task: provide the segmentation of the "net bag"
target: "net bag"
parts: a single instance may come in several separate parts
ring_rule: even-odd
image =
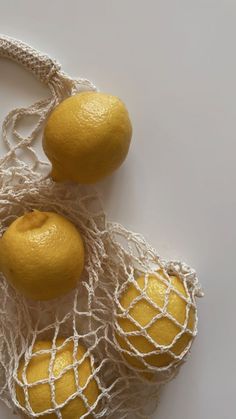
[[[14,289],[1,274],[0,281],[0,399],[16,411],[19,416],[36,418],[45,417],[65,419],[78,417],[136,418],[147,418],[156,407],[160,386],[175,376],[184,360],[197,333],[197,316],[196,297],[203,295],[195,271],[180,261],[166,261],[138,234],[128,231],[121,225],[107,220],[98,194],[93,188],[69,183],[54,183],[46,173],[51,166],[38,157],[33,145],[50,111],[64,98],[84,90],[96,90],[95,86],[86,79],[73,79],[64,74],[57,63],[23,43],[0,34],[0,56],[16,61],[32,73],[49,88],[50,98],[39,101],[28,108],[16,109],[10,112],[3,123],[2,135],[7,151],[0,163],[0,229],[2,234],[17,217],[34,209],[59,213],[69,219],[79,229],[84,241],[86,258],[84,271],[76,289],[66,296],[46,302],[30,300]],[[19,130],[21,121],[28,116],[35,116],[37,121],[30,134],[24,136]],[[161,297],[157,299],[153,296],[152,289],[154,281]],[[34,375],[38,364],[43,365],[41,375]],[[139,319],[142,312],[148,313],[143,321]],[[163,331],[157,339],[155,334],[157,329]],[[30,163],[24,160],[25,154],[30,155]],[[44,398],[44,409],[37,401]],[[176,313],[177,305],[181,309]]]

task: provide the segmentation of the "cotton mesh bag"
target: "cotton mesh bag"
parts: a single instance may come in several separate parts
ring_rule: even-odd
[[[84,271],[76,289],[63,297],[48,301],[34,301],[25,297],[12,287],[1,273],[0,282],[0,399],[21,417],[66,419],[74,417],[141,418],[146,418],[156,409],[160,387],[176,375],[187,354],[197,333],[197,313],[196,300],[202,293],[195,271],[180,261],[166,261],[138,234],[129,231],[119,224],[107,220],[99,195],[94,188],[70,183],[54,183],[48,174],[51,165],[39,158],[33,146],[34,142],[39,135],[46,119],[55,106],[68,96],[84,91],[97,89],[92,83],[85,79],[73,79],[62,72],[59,64],[20,41],[0,35],[0,57],[11,59],[22,65],[48,87],[50,96],[26,108],[15,109],[8,114],[3,123],[2,139],[8,149],[0,162],[0,220],[1,236],[16,218],[36,208],[42,211],[53,211],[66,217],[79,229],[84,241],[86,258]],[[23,135],[20,131],[21,123],[30,116],[34,116],[37,121],[29,135]],[[43,366],[41,375],[37,380],[32,372],[39,361]],[[37,403],[41,393],[45,398],[45,410],[41,409]],[[155,286],[159,297],[155,297]]]

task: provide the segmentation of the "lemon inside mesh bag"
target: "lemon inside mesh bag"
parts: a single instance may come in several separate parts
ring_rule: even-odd
[[[167,368],[181,361],[183,357],[187,352],[196,333],[196,310],[185,280],[173,275],[169,275],[161,270],[148,275],[140,276],[132,282],[127,282],[126,288],[121,290],[117,300],[116,337],[124,357],[130,365],[139,369],[147,370],[155,370],[155,367],[160,368]]]
[[[72,340],[67,341],[61,338],[56,340],[54,346],[52,341],[36,341],[32,349],[29,362],[22,357],[19,365],[17,377],[16,392],[17,399],[22,407],[28,407],[34,413],[40,413],[42,418],[57,418],[57,415],[49,412],[54,410],[56,406],[60,406],[60,413],[64,419],[70,419],[79,418],[95,409],[92,405],[96,405],[99,394],[98,386],[92,372],[92,360],[90,355],[86,353],[85,347]]]

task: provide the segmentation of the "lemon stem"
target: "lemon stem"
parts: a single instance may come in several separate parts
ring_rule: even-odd
[[[33,229],[42,227],[42,226],[48,218],[48,216],[46,213],[38,211],[39,210],[32,210],[34,211],[28,213],[23,216],[18,226],[19,231],[25,231]]]

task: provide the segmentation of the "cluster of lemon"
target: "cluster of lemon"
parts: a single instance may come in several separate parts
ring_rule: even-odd
[[[52,164],[52,178],[56,181],[70,181],[82,183],[93,183],[112,173],[123,161],[128,153],[132,131],[129,115],[123,103],[116,97],[95,92],[88,92],[78,94],[67,99],[54,109],[46,124],[43,142],[45,152]],[[184,352],[189,346],[195,325],[196,315],[195,310],[188,308],[186,287],[180,278],[166,275],[162,270],[155,275],[140,276],[136,280],[136,284],[130,283],[120,295],[115,324],[115,338],[128,366],[138,369],[152,367],[164,367],[178,361],[178,355]],[[16,219],[7,229],[0,240],[0,269],[10,283],[27,297],[36,300],[49,300],[61,296],[74,289],[83,271],[86,256],[83,240],[79,232],[73,224],[59,214],[34,210]],[[18,381],[22,385],[16,384],[16,394],[19,404],[26,409],[28,405],[43,418],[56,418],[53,408],[56,402],[63,419],[72,419],[79,418],[95,407],[100,391],[93,374],[93,362],[83,346],[79,343],[75,355],[73,341],[58,338],[55,344],[57,348],[52,368],[55,384],[53,405],[50,385],[47,381],[51,362],[52,341],[36,341],[32,349],[33,356],[27,364],[23,356],[18,369]],[[70,368],[76,360],[78,361],[77,371],[78,379],[76,384],[74,368]],[[84,394],[71,397],[77,390],[78,384]],[[172,354],[163,351],[163,347],[169,348],[173,341]],[[179,340],[176,339],[181,329],[185,328]],[[24,388],[26,379],[28,384],[27,397]],[[163,315],[158,318],[161,309]],[[168,301],[165,299],[168,291]],[[49,413],[42,413],[51,409]],[[151,321],[157,317],[156,322]]]

